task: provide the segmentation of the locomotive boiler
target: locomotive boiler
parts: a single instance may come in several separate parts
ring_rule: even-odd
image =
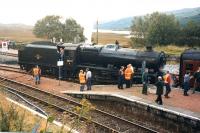
[[[26,45],[24,49],[19,50],[19,64],[22,69],[30,70],[34,65],[39,65],[42,69],[43,72],[52,74],[57,76],[58,72],[58,68],[56,64],[59,54],[59,47],[64,47],[64,66],[62,67],[63,73],[63,77],[66,78],[76,79],[78,75],[80,69],[84,69],[88,68],[92,71],[93,75],[93,80],[97,83],[117,83],[118,71],[121,66],[125,66],[131,63],[134,68],[135,72],[133,80],[135,82],[140,82],[141,80],[142,69],[142,65],[145,61],[146,66],[149,70],[150,80],[151,82],[155,82],[156,73],[159,69],[161,67],[166,63],[165,52],[157,52],[153,51],[149,46],[147,50],[142,51],[126,48],[122,48],[115,44],[99,45],[74,44],[65,44],[54,46],[56,45],[45,45],[45,43],[39,43],[36,42]]]

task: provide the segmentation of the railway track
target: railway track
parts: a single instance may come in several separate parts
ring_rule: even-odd
[[[1,55],[4,55],[14,57],[18,57],[18,54],[10,53],[4,52],[0,52]]]
[[[64,112],[66,112],[74,116],[80,115],[73,111],[76,106],[82,106],[80,103],[71,99],[48,92],[28,85],[24,84],[2,77],[0,77],[1,82],[1,86],[17,93],[24,96],[32,99],[41,103],[46,104],[50,106],[55,108],[57,110]],[[148,127],[144,124],[139,124],[135,122],[129,121],[125,119],[116,116],[100,110],[97,109],[89,113],[92,119],[91,122],[96,125],[95,126],[95,127],[100,128],[105,132],[118,133],[123,133],[142,132],[158,132]],[[83,116],[82,120],[87,120],[87,118]]]

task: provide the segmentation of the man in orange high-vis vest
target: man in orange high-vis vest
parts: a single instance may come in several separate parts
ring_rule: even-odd
[[[35,81],[35,83],[36,85],[40,83],[40,80],[41,70],[38,65],[37,66],[33,68],[33,74]]]
[[[85,72],[82,71],[84,70],[80,70],[79,76],[80,86],[80,91],[84,91],[84,87],[86,82],[86,76]]]
[[[168,70],[166,74],[164,77],[164,82],[166,87],[166,91],[164,96],[166,97],[164,98],[169,98],[168,94],[171,92],[171,86],[170,88],[171,82],[171,76]]]
[[[132,88],[133,80],[134,73],[134,69],[132,65],[133,64],[129,64],[132,72],[131,76],[130,85]]]
[[[131,79],[133,71],[132,70],[130,65],[127,65],[127,67],[125,71],[125,76],[126,84],[126,88],[130,88],[131,81],[132,77]]]

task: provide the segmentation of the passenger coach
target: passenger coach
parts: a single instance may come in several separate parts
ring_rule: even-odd
[[[200,49],[187,49],[189,50],[185,50],[181,55],[180,60],[180,69],[179,76],[181,85],[183,85],[183,78],[186,72],[190,72],[193,76],[194,72],[198,69],[199,66],[200,68]],[[194,81],[193,77],[190,81],[190,86],[193,87],[194,85]]]

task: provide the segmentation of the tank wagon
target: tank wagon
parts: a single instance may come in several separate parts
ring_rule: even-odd
[[[135,70],[134,81],[140,81],[142,72],[142,65],[145,60],[146,64],[146,67],[149,68],[150,78],[150,82],[155,82],[156,72],[160,69],[158,68],[162,67],[166,62],[165,52],[157,52],[153,51],[150,47],[144,51],[140,51],[132,49],[126,48],[121,48],[114,44],[100,45],[73,44],[66,44],[58,45],[50,43],[45,42],[43,43],[39,42],[35,42],[25,46],[23,49],[19,50],[18,55],[19,57],[18,62],[21,68],[22,69],[26,69],[28,72],[33,66],[38,65],[42,68],[42,72],[58,76],[58,71],[57,62],[59,59],[59,48],[62,47],[64,48],[64,65],[62,68],[62,74],[64,79],[70,78],[74,79],[77,78],[79,70],[88,68],[92,71],[93,75],[93,80],[98,83],[117,83],[118,71],[121,65],[125,66],[128,64],[132,64]]]

